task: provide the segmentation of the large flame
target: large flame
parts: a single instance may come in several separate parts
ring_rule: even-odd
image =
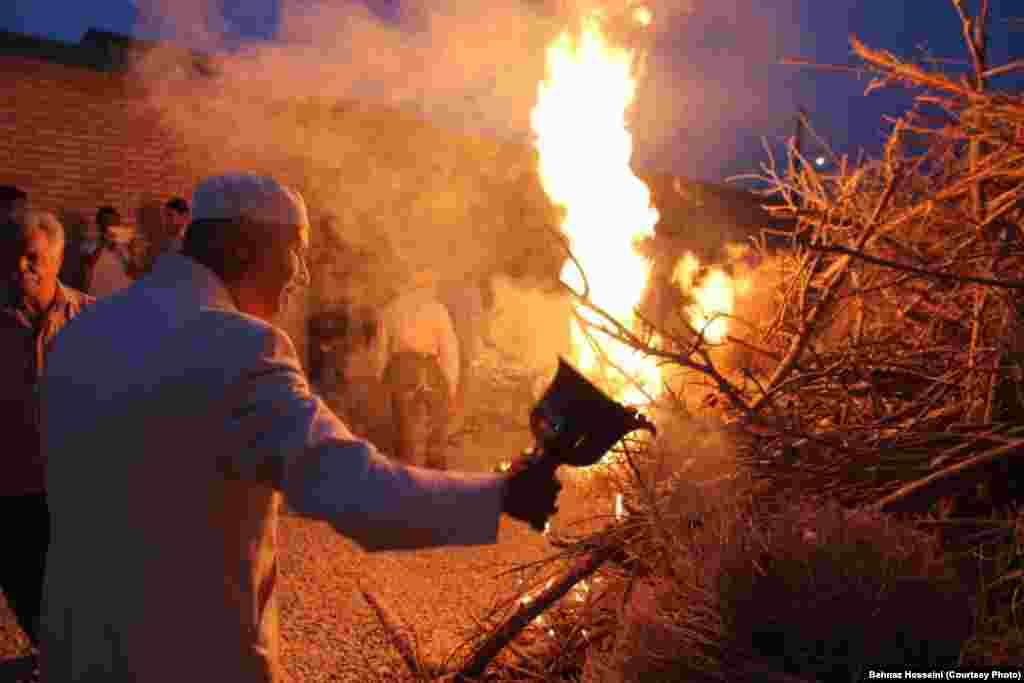
[[[551,199],[567,211],[562,227],[589,286],[590,299],[628,328],[633,328],[635,308],[645,288],[650,265],[634,248],[635,240],[652,234],[659,214],[651,204],[648,187],[631,171],[632,138],[626,124],[626,113],[636,93],[633,50],[611,46],[601,25],[602,17],[598,13],[584,18],[577,36],[564,31],[547,49],[547,76],[538,88],[538,100],[530,118],[540,156],[539,170],[544,189]],[[572,332],[575,360],[581,370],[604,384],[619,400],[642,404],[661,392],[661,376],[654,361],[609,338],[600,339],[597,350],[574,321]],[[581,293],[585,284],[578,268],[570,260],[561,273],[563,283]],[[581,309],[578,315],[595,324],[607,326],[607,322],[589,310]],[[650,21],[650,12],[639,16]]]
[[[562,228],[578,264],[568,261],[561,274],[562,281],[576,292],[583,293],[585,275],[591,301],[628,329],[634,330],[634,312],[646,287],[651,264],[633,248],[639,239],[651,236],[660,215],[651,204],[649,188],[631,171],[632,139],[625,118],[636,92],[634,50],[611,45],[602,26],[603,16],[598,12],[582,19],[578,33],[563,32],[547,49],[547,77],[539,84],[537,102],[531,118],[543,187],[552,201],[566,210]],[[571,331],[575,362],[583,372],[606,387],[618,400],[636,404],[649,402],[661,393],[663,378],[654,360],[604,335],[589,338],[574,320]],[[685,312],[691,325],[709,343],[718,344],[726,340],[738,290],[748,283],[735,281],[723,268],[703,268],[695,255],[687,252],[673,273],[673,282],[694,300]],[[610,327],[609,321],[581,306],[577,316],[597,326]],[[637,7],[631,16],[638,25],[647,26],[654,17],[647,7]]]

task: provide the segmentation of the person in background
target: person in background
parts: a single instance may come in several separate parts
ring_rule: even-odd
[[[0,187],[0,220],[7,220],[16,213],[26,208],[28,199],[27,193],[14,186],[4,185]]]
[[[119,212],[112,207],[106,206],[99,209],[96,216],[96,224],[100,234],[99,246],[85,263],[83,282],[84,288],[92,295],[98,298],[103,298],[126,288],[132,284],[137,274],[137,267],[132,243],[135,236],[134,230],[129,226],[124,226]]]
[[[164,204],[163,212],[164,226],[169,240],[168,251],[180,252],[184,243],[185,233],[190,221],[191,215],[188,201],[181,197],[173,197]]]
[[[391,432],[388,416],[389,410],[387,403],[389,399],[381,380],[387,360],[381,312],[368,304],[351,305],[349,316],[350,326],[340,345],[336,360],[345,415],[349,417],[355,432],[368,438],[381,437],[385,431]]]
[[[99,248],[100,242],[100,232],[93,219],[87,219],[78,238],[67,242],[65,249],[65,255],[60,276],[62,282],[76,289],[83,291],[88,289],[86,280],[88,275],[88,269],[92,266],[96,252]]]
[[[342,418],[355,435],[373,441],[383,425],[384,410],[381,404],[381,376],[386,358],[380,343],[381,319],[369,304],[355,305],[346,301],[330,311],[324,311],[311,317],[308,325],[310,344],[309,377],[320,395],[331,409]]]
[[[91,297],[64,285],[58,279],[65,242],[63,227],[52,214],[25,211],[18,211],[0,220],[0,270],[4,278],[0,290],[0,422],[3,426],[4,445],[0,459],[0,519],[5,520],[5,551],[0,566],[0,586],[20,625],[35,648],[39,646],[38,619],[50,523],[45,494],[44,467],[41,451],[36,390],[54,339],[66,323],[95,301]]]
[[[490,289],[489,279],[485,277],[469,277],[449,281],[441,289],[440,297],[452,318],[453,326],[459,345],[459,382],[454,401],[452,413],[464,416],[467,394],[473,381],[473,366],[478,357],[480,345],[484,335],[487,312],[493,299]]]
[[[382,379],[390,400],[394,439],[392,455],[401,462],[414,465],[445,469],[448,432],[460,379],[459,346],[449,311],[439,299],[437,273],[429,268],[421,268],[413,272],[409,290],[395,298],[382,312],[381,345],[386,355],[386,363]]]
[[[44,591],[41,661],[44,680],[81,683],[176,683],[197,679],[238,683],[280,683],[283,679],[276,600],[279,508],[283,500],[296,514],[325,522],[369,551],[495,543],[502,512],[541,530],[555,508],[560,485],[549,468],[531,458],[518,459],[509,473],[451,473],[404,466],[380,455],[373,445],[357,438],[310,389],[291,339],[273,323],[289,295],[308,283],[309,220],[302,196],[272,179],[243,173],[203,179],[192,195],[192,218],[182,252],[161,255],[147,278],[73,322],[56,341],[40,393],[43,449],[54,534],[48,555]]]

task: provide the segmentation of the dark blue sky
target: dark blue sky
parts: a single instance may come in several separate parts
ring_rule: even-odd
[[[877,151],[884,132],[883,115],[901,112],[909,100],[899,91],[885,91],[862,97],[866,82],[851,74],[779,65],[783,57],[799,57],[822,63],[851,63],[849,36],[853,33],[872,46],[909,56],[925,52],[938,58],[965,59],[960,22],[949,0],[693,0],[686,11],[666,12],[653,0],[658,18],[648,70],[635,113],[637,163],[710,180],[753,169],[764,158],[761,137],[777,141],[792,133],[796,108],[805,107],[815,128],[840,152]],[[137,33],[137,10],[131,0],[5,0],[0,5],[0,27],[76,42],[90,26],[125,33]],[[234,37],[273,38],[280,22],[279,0],[217,0],[223,16],[222,29]],[[1021,0],[992,0],[992,63],[1024,58],[1024,23],[1010,24],[1009,17],[1024,17]],[[370,0],[377,15],[392,19],[399,15],[398,0]],[[289,0],[294,7],[304,0]]]

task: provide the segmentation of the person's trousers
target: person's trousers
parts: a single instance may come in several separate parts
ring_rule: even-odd
[[[447,469],[447,460],[445,452],[447,446],[450,409],[449,387],[435,356],[409,352],[393,354],[385,371],[384,380],[390,396],[393,425],[393,456],[403,464],[440,469]]]
[[[0,515],[6,532],[4,557],[0,561],[0,587],[20,626],[25,632],[34,646],[38,646],[38,633],[46,555],[50,536],[50,522],[45,493],[13,496],[0,496]]]

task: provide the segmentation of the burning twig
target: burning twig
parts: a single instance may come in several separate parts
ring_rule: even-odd
[[[461,669],[454,680],[460,683],[467,683],[481,676],[488,665],[501,650],[513,640],[525,627],[566,594],[575,586],[598,570],[618,550],[613,544],[597,549],[589,555],[579,559],[561,578],[549,586],[539,595],[528,602],[520,604],[516,612],[507,620],[492,632],[472,657]]]

